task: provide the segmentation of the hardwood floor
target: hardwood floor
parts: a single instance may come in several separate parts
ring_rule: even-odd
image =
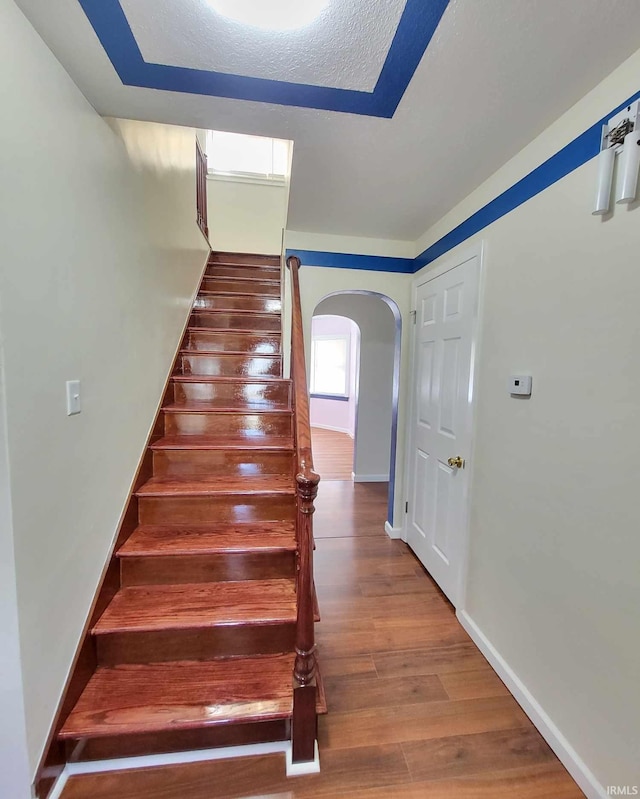
[[[316,470],[325,481],[352,481],[354,451],[354,440],[347,434],[316,427],[312,427],[312,436],[314,463]]]
[[[579,799],[584,796],[456,620],[453,609],[403,542],[388,540],[383,530],[386,506],[386,484],[354,485],[328,481],[321,483],[316,512],[316,584],[323,620],[317,627],[329,713],[320,719],[321,774],[286,780],[282,755],[267,756],[70,778],[61,799],[258,799],[310,799],[314,797],[348,797],[355,799]]]

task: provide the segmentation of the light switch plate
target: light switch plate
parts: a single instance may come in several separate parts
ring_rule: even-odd
[[[79,380],[66,381],[67,413],[67,415],[75,415],[81,413],[81,384]]]

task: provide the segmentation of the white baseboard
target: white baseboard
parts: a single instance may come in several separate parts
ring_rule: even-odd
[[[308,763],[291,765],[291,772],[288,764],[291,759],[291,741],[281,741],[277,742],[237,746],[214,749],[200,750],[123,758],[108,760],[67,763],[52,790],[49,799],[59,799],[69,778],[76,775],[102,773],[124,770],[139,769],[234,758],[283,753],[287,763],[287,775],[295,776],[299,774],[318,773],[320,769],[318,746],[316,741],[315,760]]]
[[[349,436],[350,438],[354,438],[353,433],[349,430],[342,428],[323,424],[311,423],[311,428],[317,428],[336,432],[345,434]]]
[[[357,474],[352,472],[352,478],[354,482],[389,482],[389,474],[380,474],[376,475],[364,474]]]
[[[390,539],[402,539],[403,527],[393,527],[387,520],[385,523],[385,531]]]
[[[554,723],[543,708],[509,665],[491,643],[466,611],[457,611],[457,618],[530,719],[578,785],[589,799],[607,799],[608,795],[605,787],[600,783]]]

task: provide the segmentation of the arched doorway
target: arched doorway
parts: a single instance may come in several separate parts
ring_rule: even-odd
[[[313,316],[343,317],[355,323],[360,331],[359,372],[354,442],[354,475],[357,482],[389,481],[387,520],[392,524],[395,493],[399,385],[402,324],[399,308],[394,300],[381,293],[363,290],[346,290],[328,294],[317,304]]]

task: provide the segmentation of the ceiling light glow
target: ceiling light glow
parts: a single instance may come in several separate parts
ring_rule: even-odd
[[[329,4],[330,0],[208,0],[210,6],[222,16],[248,26],[274,31],[284,31],[302,28],[313,22]]]

